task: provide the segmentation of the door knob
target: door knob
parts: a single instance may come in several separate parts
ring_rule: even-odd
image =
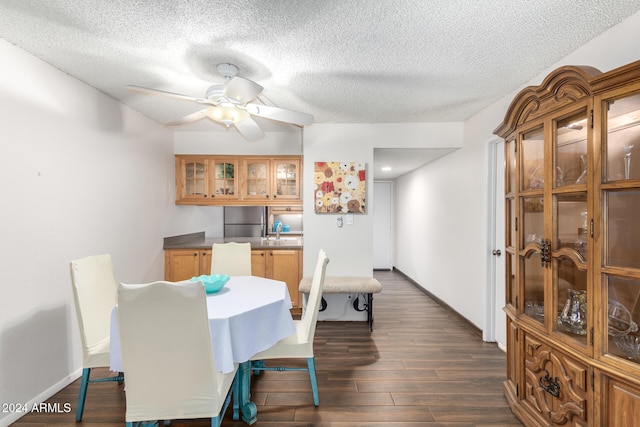
[[[494,256],[499,256],[501,255],[501,251],[498,249],[495,250],[493,250],[492,253]]]

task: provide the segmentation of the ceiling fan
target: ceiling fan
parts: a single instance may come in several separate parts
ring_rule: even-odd
[[[248,79],[237,76],[238,67],[232,64],[222,63],[217,65],[218,72],[225,78],[225,83],[211,86],[206,91],[205,98],[201,98],[133,85],[126,85],[125,88],[133,91],[190,101],[206,106],[206,108],[165,124],[169,126],[177,126],[191,123],[206,118],[222,124],[228,128],[233,125],[246,140],[254,141],[263,137],[265,133],[251,116],[255,116],[300,126],[312,124],[315,117],[309,114],[250,102],[257,99],[264,87]]]

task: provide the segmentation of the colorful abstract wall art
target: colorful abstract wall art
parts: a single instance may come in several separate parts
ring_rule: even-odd
[[[329,214],[366,213],[366,164],[357,162],[315,162],[314,174],[315,182],[315,212]]]

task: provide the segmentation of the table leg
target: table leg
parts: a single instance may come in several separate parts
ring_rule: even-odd
[[[251,362],[247,361],[240,364],[238,369],[239,391],[238,401],[233,403],[233,419],[236,420],[239,418],[238,409],[242,412],[242,420],[249,425],[254,424],[257,420],[257,409],[255,403],[250,401],[251,368]]]

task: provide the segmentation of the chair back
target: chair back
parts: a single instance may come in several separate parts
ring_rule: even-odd
[[[313,276],[305,311],[301,320],[300,321],[302,325],[298,331],[306,336],[300,337],[302,342],[313,342],[320,305],[322,297],[322,293],[327,263],[328,265],[329,260],[324,250],[320,250]]]
[[[154,419],[202,418],[218,416],[227,392],[222,389],[222,398],[220,394],[223,374],[216,371],[209,328],[205,290],[202,282],[185,282],[179,283],[156,282],[148,284],[135,285],[121,284],[118,288],[118,317],[123,367],[126,377],[126,418],[127,422]]]
[[[111,256],[107,254],[91,256],[71,261],[70,266],[71,280],[83,351],[83,368],[109,367],[109,350],[111,312],[117,301],[117,284],[114,276]]]
[[[252,274],[251,263],[251,247],[250,243],[227,242],[229,243],[214,243],[212,247],[211,274],[226,274],[230,276],[249,276]]]

